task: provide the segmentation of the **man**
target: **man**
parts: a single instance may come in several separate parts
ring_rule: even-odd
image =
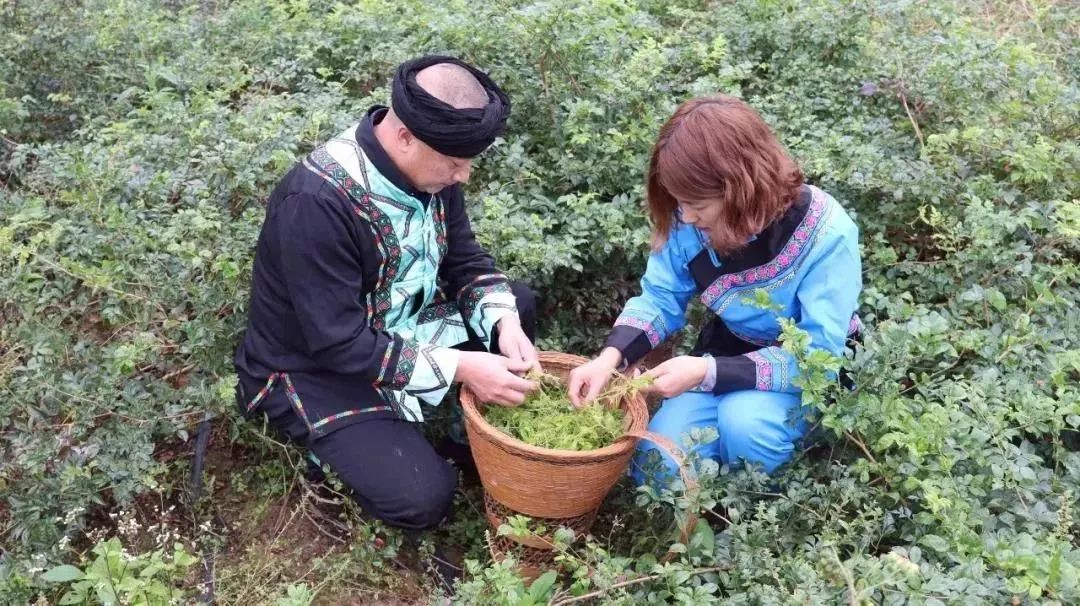
[[[452,57],[430,56],[403,63],[394,75],[391,108],[376,106],[361,121],[311,153],[287,174],[270,196],[256,251],[248,328],[235,356],[241,408],[249,415],[260,411],[289,439],[303,444],[324,464],[334,470],[366,511],[393,526],[415,530],[435,527],[448,513],[457,483],[457,470],[438,455],[416,427],[423,418],[418,401],[437,406],[454,381],[468,385],[484,401],[505,405],[518,405],[534,385],[518,375],[538,363],[533,343],[535,302],[527,287],[511,284],[477,243],[465,212],[461,185],[469,180],[472,161],[503,132],[511,102],[486,74]]]

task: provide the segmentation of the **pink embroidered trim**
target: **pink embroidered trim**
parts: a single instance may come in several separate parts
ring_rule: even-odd
[[[772,364],[760,353],[756,351],[744,354],[755,363],[756,371],[756,378],[755,389],[766,391],[771,390],[772,386]]]
[[[737,287],[746,287],[773,279],[792,267],[797,259],[799,259],[818,227],[827,208],[827,200],[819,189],[812,188],[812,200],[805,216],[779,254],[769,262],[746,270],[721,276],[710,285],[701,295],[701,300],[711,308],[721,298]]]
[[[629,326],[644,331],[652,347],[656,347],[661,342],[662,338],[660,332],[650,323],[635,317],[621,316],[615,321],[615,326]]]

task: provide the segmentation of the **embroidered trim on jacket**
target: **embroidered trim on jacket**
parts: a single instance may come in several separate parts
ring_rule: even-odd
[[[632,316],[621,316],[615,321],[615,326],[627,326],[641,330],[645,333],[652,347],[658,346],[662,339],[661,333],[653,324]]]
[[[767,263],[738,272],[721,275],[701,294],[701,299],[710,309],[721,299],[736,289],[746,289],[759,286],[766,282],[773,280],[790,270],[809,248],[814,237],[825,231],[821,228],[824,223],[823,219],[829,207],[827,199],[822,191],[812,187],[812,200],[805,216],[779,254]],[[721,308],[713,311],[722,311],[727,305],[726,301]]]

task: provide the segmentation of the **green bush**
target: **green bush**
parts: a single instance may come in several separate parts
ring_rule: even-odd
[[[184,596],[174,587],[184,581],[186,569],[197,561],[180,543],[175,544],[172,555],[165,555],[164,550],[159,549],[147,554],[129,555],[117,538],[98,543],[90,552],[96,557],[83,570],[67,564],[54,567],[41,575],[42,579],[49,583],[64,585],[68,584],[69,588],[60,599],[59,604],[116,604],[120,603],[144,606],[170,603]]]
[[[231,355],[244,324],[251,257],[263,211],[260,203],[292,162],[380,101],[394,64],[422,52],[448,52],[476,61],[505,86],[515,103],[507,136],[481,160],[468,192],[478,236],[514,276],[528,280],[542,294],[541,346],[584,354],[594,352],[624,300],[634,292],[647,253],[642,172],[658,126],[681,99],[716,91],[738,94],[763,111],[813,182],[836,195],[856,216],[862,231],[865,288],[861,313],[871,327],[848,364],[859,388],[840,392],[823,380],[808,387],[815,394],[816,446],[770,481],[753,471],[698,464],[701,488],[613,496],[622,530],[564,550],[568,574],[531,593],[508,576],[509,569],[474,563],[475,581],[489,580],[510,603],[591,594],[609,603],[1071,603],[1080,601],[1077,499],[1080,496],[1080,134],[1076,23],[1080,16],[1072,3],[1037,1],[629,0],[468,3],[65,0],[0,6],[0,603],[63,596],[39,570],[84,559],[71,545],[95,522],[87,513],[107,511],[182,481],[182,470],[158,457],[159,447],[182,441],[205,414],[231,415]],[[678,541],[679,522],[701,507],[730,522],[711,529],[699,524],[686,544]],[[483,581],[464,585],[460,600],[495,601]],[[278,594],[296,597],[308,585],[285,578]]]

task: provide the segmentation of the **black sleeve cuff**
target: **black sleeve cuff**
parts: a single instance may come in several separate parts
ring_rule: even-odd
[[[737,356],[717,357],[711,358],[716,366],[716,381],[712,392],[717,395],[734,391],[755,389],[757,378],[756,364],[750,359],[743,355]]]
[[[612,347],[618,350],[622,355],[623,361],[621,367],[626,368],[636,363],[653,349],[646,333],[640,329],[624,325],[614,326],[603,347]]]

